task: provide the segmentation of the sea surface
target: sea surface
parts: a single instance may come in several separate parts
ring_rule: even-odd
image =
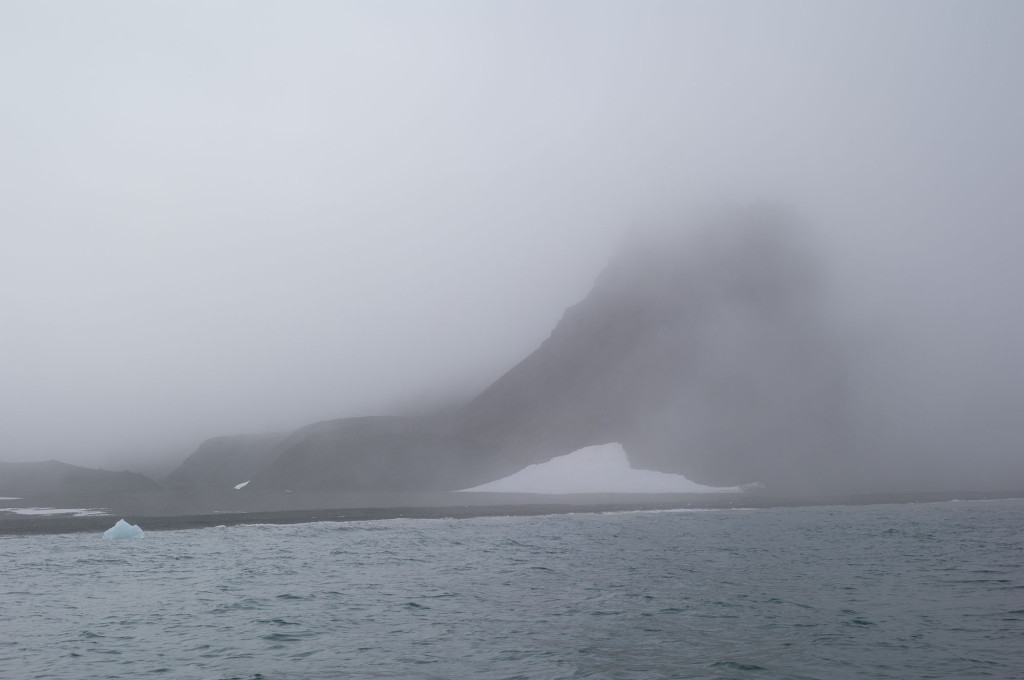
[[[351,678],[821,678],[1024,678],[1024,499],[862,506],[639,512],[461,519],[409,519],[153,531],[140,540],[103,541],[98,533],[0,537],[0,679],[41,678],[253,678],[286,679]]]

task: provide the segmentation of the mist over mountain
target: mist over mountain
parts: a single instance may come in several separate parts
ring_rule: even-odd
[[[215,481],[223,488],[253,478],[245,493],[266,489],[319,491],[332,490],[453,490],[482,484],[589,445],[622,442],[634,467],[681,474],[703,485],[730,486],[760,482],[777,493],[807,487],[832,491],[850,486],[852,408],[841,340],[831,327],[818,264],[805,245],[803,226],[787,211],[770,205],[728,210],[668,229],[637,233],[626,239],[583,300],[569,308],[543,344],[463,407],[418,417],[363,417],[322,422],[300,429],[282,440],[216,439],[204,444],[167,482],[201,484]]]
[[[994,395],[973,415],[964,407],[950,412],[936,406],[933,395],[914,389],[915,375],[927,362],[906,360],[902,371],[892,364],[900,355],[895,346],[880,345],[865,353],[862,335],[852,334],[823,253],[817,249],[812,229],[789,209],[763,204],[707,212],[664,228],[637,231],[625,238],[584,299],[568,308],[545,342],[465,405],[418,417],[361,417],[321,422],[298,430],[271,448],[247,450],[239,439],[234,460],[253,457],[226,477],[201,448],[188,462],[195,480],[207,474],[223,486],[246,480],[257,466],[248,494],[263,489],[325,491],[447,491],[479,485],[588,446],[620,441],[635,468],[679,474],[710,487],[760,483],[774,495],[1010,488],[1024,483],[1024,468],[1014,454],[1021,444],[1004,422],[997,431],[1002,442],[985,435],[985,423],[1013,402]],[[930,413],[927,428],[916,412]],[[977,465],[962,453],[973,449]]]
[[[322,421],[285,433],[210,438],[161,482],[166,489],[257,497],[262,491],[339,493],[372,500],[376,494],[447,492],[482,485],[588,446],[619,442],[634,468],[681,475],[698,484],[727,488],[758,483],[771,495],[790,495],[1012,488],[1024,482],[1024,468],[1014,454],[1021,444],[1004,422],[994,438],[984,436],[984,416],[992,418],[1009,405],[993,395],[980,411],[959,410],[957,416],[937,408],[931,394],[915,392],[912,379],[923,363],[901,373],[892,363],[899,353],[884,345],[865,355],[861,336],[851,335],[827,262],[808,225],[791,210],[776,205],[758,204],[705,211],[671,225],[631,232],[598,276],[586,297],[569,307],[541,345],[468,402],[413,416],[368,416]],[[139,474],[130,479],[93,470],[82,488],[140,490],[157,486]],[[975,458],[987,464],[973,470],[961,453],[973,445]],[[71,477],[62,470],[48,488],[67,488]],[[21,475],[25,488],[42,488],[42,482]],[[914,411],[930,413],[930,428],[925,429]]]
[[[0,3],[2,239],[0,250],[0,461],[65,461],[164,478],[203,441],[228,433],[288,432],[280,441],[215,440],[170,479],[181,490],[253,480],[249,492],[289,484],[341,487],[471,484],[575,447],[615,437],[640,465],[680,472],[705,483],[763,482],[777,490],[1003,487],[1024,485],[1024,320],[1017,297],[1024,288],[1024,203],[1019,198],[1024,169],[1024,3],[850,0],[820,3],[615,2],[411,3],[196,4],[92,2],[51,11],[44,2]],[[758,220],[782,229],[717,228],[724,215],[691,216],[692,207],[722,200],[786,200],[803,218],[760,207]]]
[[[601,273],[588,297],[567,311],[547,342],[457,414],[458,429],[509,451],[517,451],[531,463],[586,446],[614,441],[623,442],[634,466],[682,474],[699,483],[722,486],[761,482],[776,488],[827,482],[848,453],[848,389],[840,340],[831,328],[816,261],[804,248],[801,226],[778,207],[757,206],[711,218],[696,230],[682,223],[672,231],[650,233],[629,242]]]

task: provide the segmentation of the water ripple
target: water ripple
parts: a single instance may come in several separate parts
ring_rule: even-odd
[[[1024,575],[1020,501],[693,513],[631,513],[438,520],[400,520],[154,532],[131,544],[105,542],[94,536],[0,538],[6,587],[0,595],[0,678],[74,678],[84,680],[154,676],[203,679],[448,678],[837,678],[1013,677],[1024,664]]]

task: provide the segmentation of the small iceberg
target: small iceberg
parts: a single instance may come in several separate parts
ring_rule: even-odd
[[[248,480],[233,486],[235,490],[240,490],[247,486],[250,482],[252,480]]]
[[[128,523],[124,520],[120,518],[114,526],[104,532],[103,538],[107,540],[116,539],[144,538],[144,533],[138,525],[133,525]]]

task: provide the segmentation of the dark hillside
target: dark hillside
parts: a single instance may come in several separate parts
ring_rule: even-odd
[[[458,430],[508,453],[510,468],[544,460],[589,444],[621,441],[635,466],[679,473],[704,484],[729,485],[760,481],[778,488],[836,473],[849,434],[846,378],[838,339],[831,334],[815,262],[801,247],[798,227],[774,210],[751,210],[714,223],[694,237],[667,234],[640,239],[607,266],[584,301],[568,309],[548,341],[457,414]]]
[[[249,480],[274,460],[279,453],[277,447],[286,435],[279,433],[270,434],[225,436],[215,437],[207,440],[175,470],[162,481],[167,487],[186,487],[190,488],[213,487],[228,489],[242,482]]]
[[[160,485],[144,475],[127,471],[118,472],[80,467],[52,460],[43,462],[0,463],[0,496],[27,498],[46,496],[92,496],[112,493],[131,492],[150,492],[160,490]]]

